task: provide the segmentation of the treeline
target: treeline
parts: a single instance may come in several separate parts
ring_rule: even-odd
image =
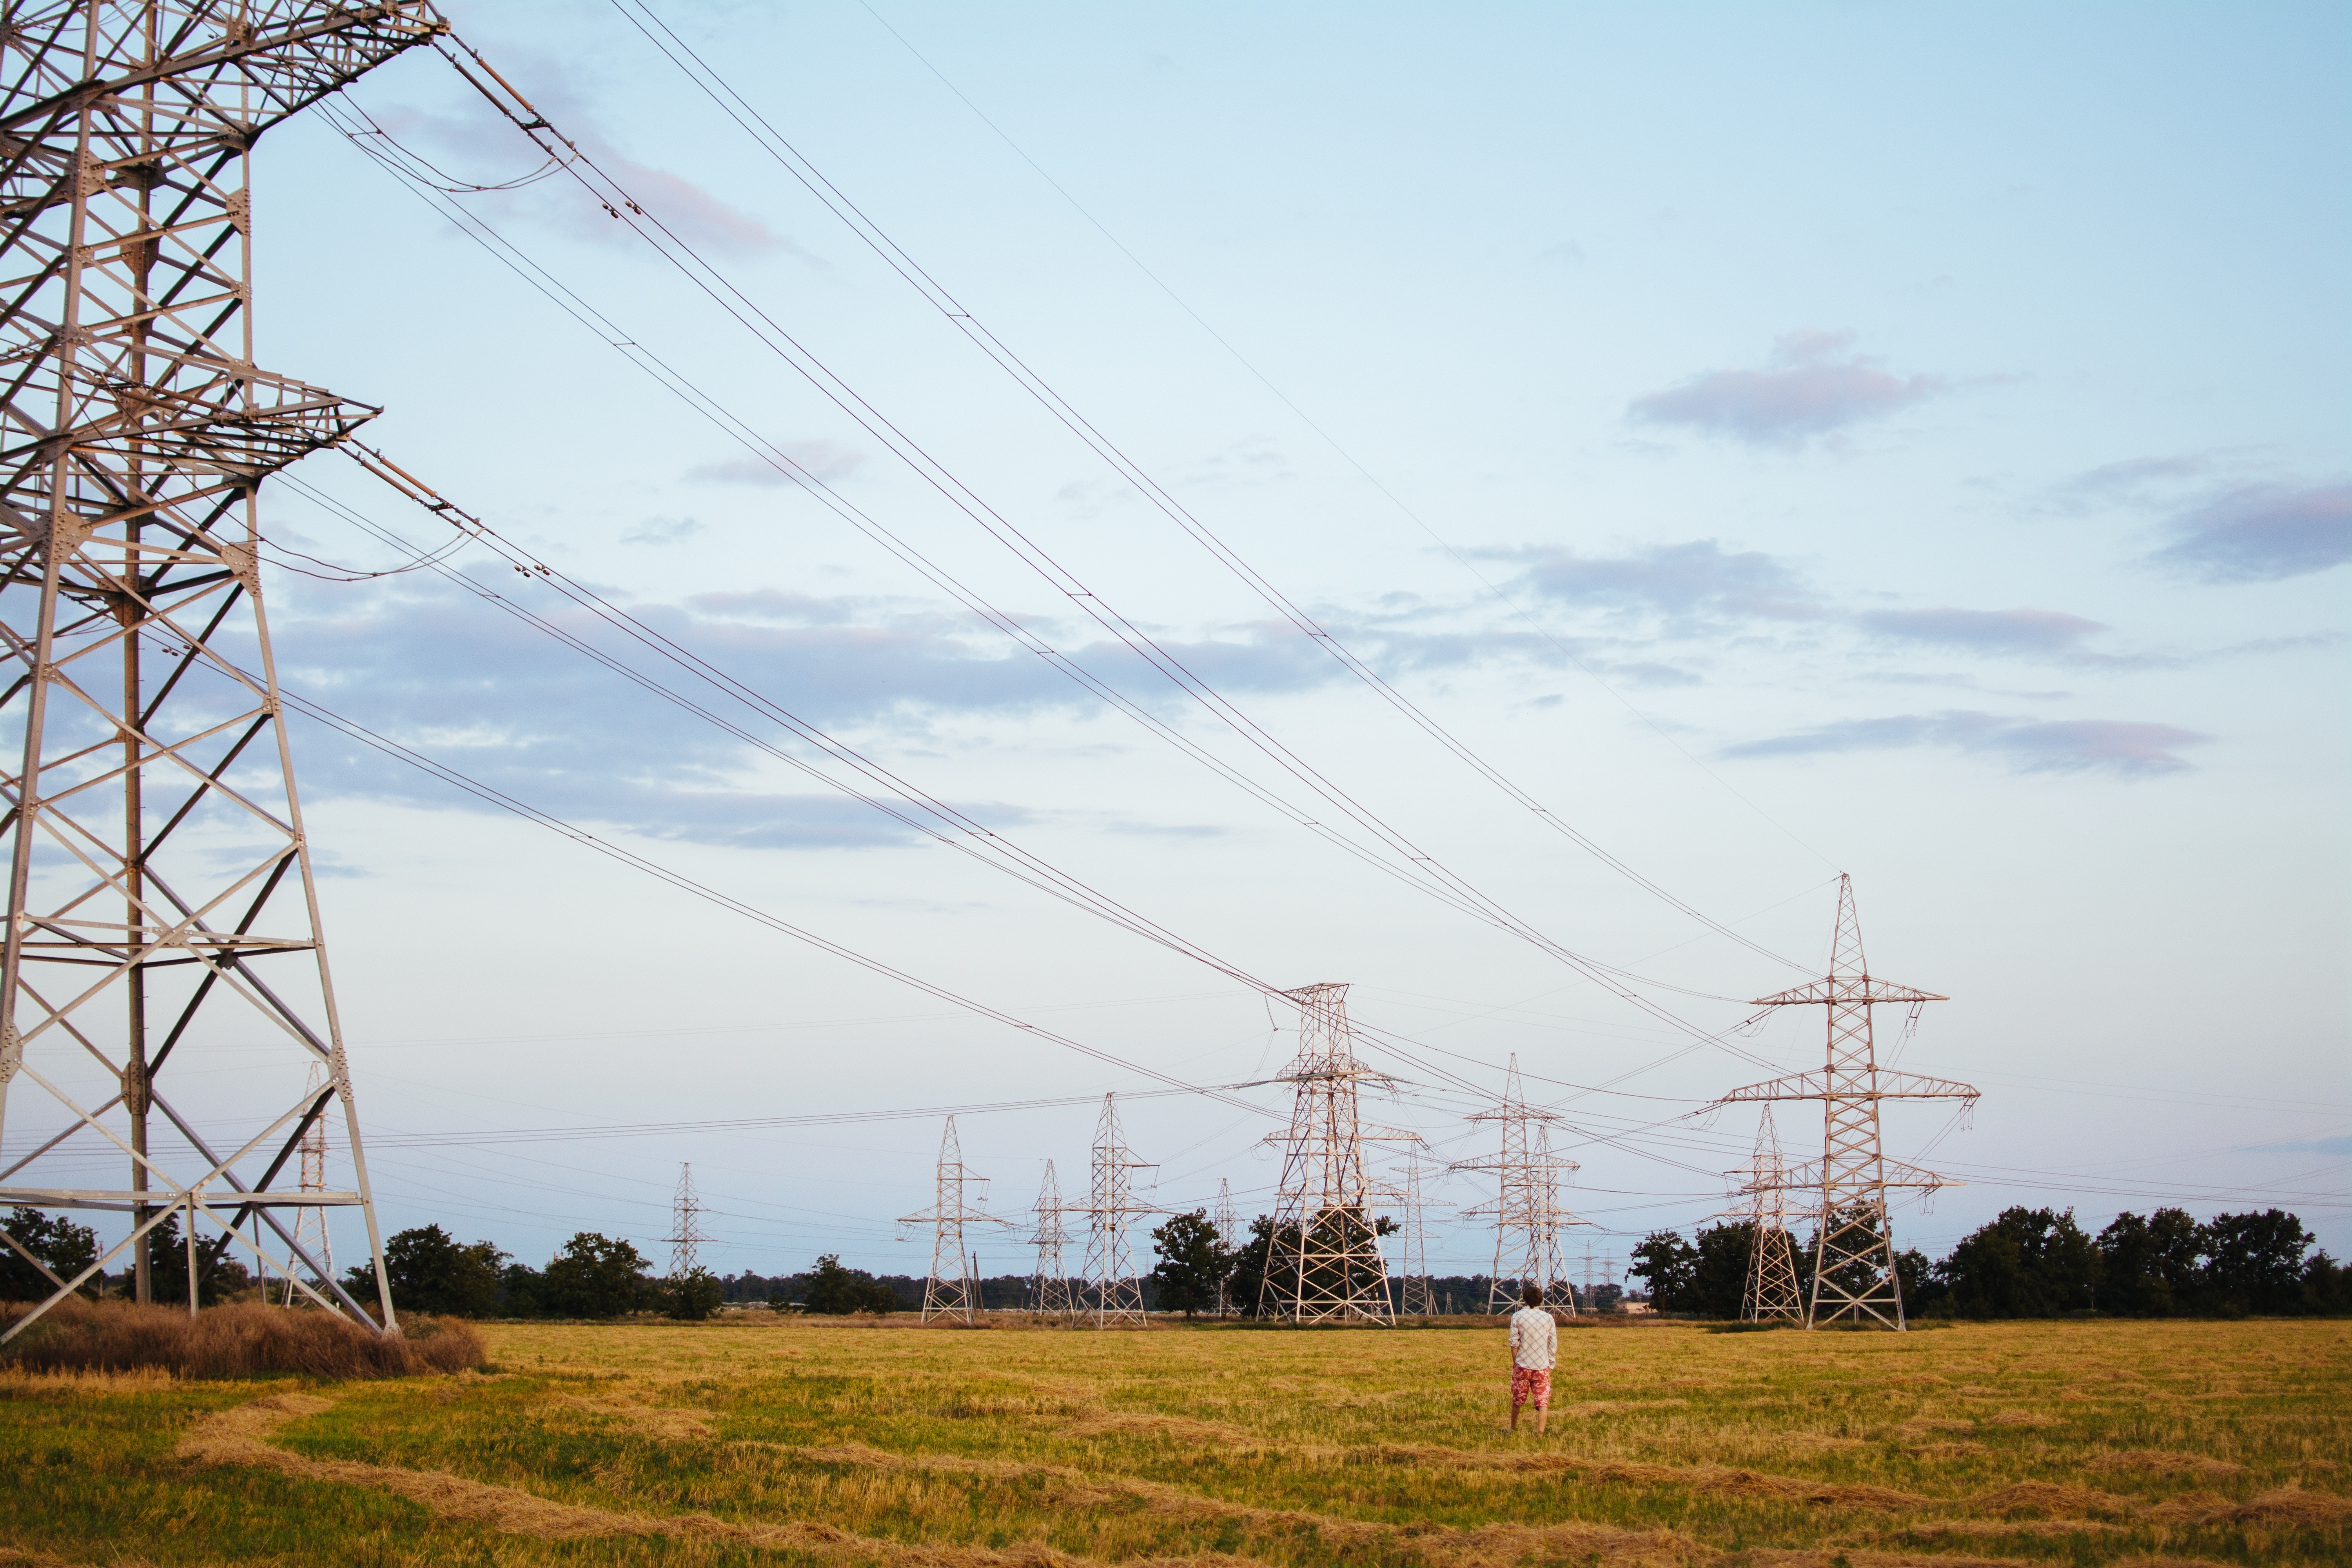
[[[1915,1247],[1897,1254],[1895,1262],[1907,1313],[1914,1316],[1981,1319],[2107,1315],[2141,1316],[2333,1315],[2352,1313],[2352,1269],[2331,1259],[2294,1215],[2275,1209],[2198,1221],[2180,1209],[2160,1209],[2147,1216],[2125,1212],[2094,1237],[2077,1224],[2073,1210],[2013,1207],[1961,1240],[1944,1259],[1932,1261]],[[1737,1222],[1700,1229],[1692,1243],[1675,1232],[1654,1232],[1634,1251],[1631,1274],[1644,1280],[1659,1311],[1722,1319],[1740,1316],[1754,1239],[1750,1223]],[[1809,1288],[1812,1246],[1803,1242],[1794,1248],[1801,1286]]]

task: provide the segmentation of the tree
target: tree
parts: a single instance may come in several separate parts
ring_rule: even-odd
[[[2202,1229],[2203,1250],[2207,1258],[2204,1281],[2215,1303],[2240,1310],[2279,1312],[2294,1310],[2301,1303],[2305,1251],[2315,1238],[2303,1227],[2296,1215],[2274,1208],[2260,1213],[2218,1215]]]
[[[861,1311],[881,1314],[897,1310],[900,1305],[896,1292],[866,1271],[844,1268],[835,1255],[821,1255],[809,1278],[803,1300],[803,1310],[813,1314],[846,1315]]]
[[[1695,1282],[1700,1254],[1675,1231],[1652,1232],[1632,1253],[1628,1275],[1643,1279],[1652,1305],[1660,1312],[1696,1312]]]
[[[462,1246],[436,1224],[399,1232],[384,1242],[386,1272],[395,1310],[469,1317],[485,1317],[496,1313],[500,1306],[501,1264],[507,1255],[485,1240]],[[353,1268],[347,1275],[346,1289],[363,1304],[373,1300],[376,1288],[373,1262]]]
[[[658,1288],[665,1315],[681,1321],[698,1321],[709,1319],[726,1300],[726,1284],[706,1268],[697,1267],[682,1278],[666,1281]]]
[[[176,1212],[149,1233],[151,1247],[151,1289],[154,1301],[168,1304],[185,1303],[189,1295],[189,1247],[181,1235]],[[212,1305],[251,1287],[253,1278],[242,1263],[226,1256],[236,1238],[225,1231],[212,1238],[198,1237],[194,1244],[198,1305]]]
[[[69,1282],[96,1261],[99,1252],[94,1231],[61,1215],[53,1217],[37,1209],[21,1206],[13,1209],[4,1227],[12,1238],[58,1279]],[[0,1243],[0,1299],[28,1300],[44,1300],[55,1288],[47,1276],[11,1247]]]
[[[649,1282],[644,1278],[649,1264],[626,1239],[610,1239],[598,1233],[575,1233],[542,1273],[543,1307],[554,1315],[605,1320],[634,1311],[645,1303]]]
[[[2165,1316],[2195,1309],[2202,1288],[2201,1256],[2205,1239],[2194,1218],[2179,1208],[2163,1208],[2146,1217],[2122,1212],[2095,1239],[2102,1265],[2098,1305],[2105,1311],[2138,1316]]]
[[[1220,1288],[1233,1268],[1234,1258],[1221,1242],[1216,1229],[1203,1209],[1173,1216],[1151,1231],[1155,1252],[1160,1260],[1148,1277],[1155,1289],[1157,1304],[1162,1310],[1181,1310],[1187,1319],[1216,1305]]]
[[[2076,1224],[2072,1212],[2019,1207],[2006,1209],[1990,1224],[1966,1237],[1933,1272],[1949,1289],[1952,1305],[1959,1315],[1982,1318],[2044,1317],[2091,1310],[2095,1305],[2100,1272],[2099,1249]]]

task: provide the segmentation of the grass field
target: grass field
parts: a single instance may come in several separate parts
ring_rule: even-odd
[[[1741,1564],[2346,1563],[2352,1505],[2352,1323],[2316,1321],[1997,1324],[1889,1334],[1717,1333],[1678,1324],[1563,1332],[1549,1436],[1504,1431],[1502,1331],[923,1330],[902,1319],[658,1325],[485,1325],[493,1371],[372,1384],[176,1383],[157,1375],[0,1375],[0,1451],[7,1503],[0,1563],[443,1564],[822,1563]]]

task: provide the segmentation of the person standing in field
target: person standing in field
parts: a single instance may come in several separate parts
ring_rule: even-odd
[[[1517,1431],[1523,1405],[1532,1402],[1535,1411],[1535,1432],[1539,1438],[1545,1434],[1550,1394],[1550,1376],[1557,1356],[1557,1323],[1551,1314],[1541,1308],[1542,1289],[1530,1282],[1522,1290],[1523,1306],[1510,1320],[1508,1331],[1512,1360],[1510,1430]]]

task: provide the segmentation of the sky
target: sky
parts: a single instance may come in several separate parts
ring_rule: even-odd
[[[678,1166],[691,1162],[714,1269],[922,1271],[942,1111],[957,1127],[994,1214],[1019,1217],[1053,1160],[1065,1193],[1083,1190],[1101,1095],[1114,1090],[1152,1205],[1271,1209],[1297,1017],[1214,967],[1050,897],[848,796],[780,710],[1223,965],[1286,987],[1342,981],[1381,1087],[1365,1112],[1449,1163],[1492,1152],[1479,1110],[1515,1059],[1576,1170],[1570,1270],[1721,1213],[1757,1124],[1717,1095],[1821,1060],[1820,1013],[1748,1005],[1824,968],[1842,872],[1853,876],[1873,972],[1951,998],[1880,1020],[1882,1060],[1983,1090],[1969,1118],[1939,1102],[1890,1108],[1887,1152],[1963,1182],[1895,1215],[1897,1242],[1937,1255],[2003,1207],[2294,1209],[2337,1257],[2352,1254],[2352,1073],[2347,1073],[2347,563],[2352,556],[2349,20],[2332,6],[962,6],[508,3],[448,8],[461,37],[711,273],[677,268],[425,50],[378,69],[340,100],[271,131],[254,158],[258,362],[385,409],[364,437],[505,539],[761,695],[744,707],[476,543],[432,571],[332,582],[455,541],[447,526],[331,454],[264,492],[274,647],[288,687],[486,784],[786,923],[1101,1054],[1024,1033],[666,884],[303,721],[295,751],[375,1189],[387,1229],[434,1222],[537,1263],[576,1229],[626,1236],[665,1265]],[[1431,1177],[1432,1267],[1486,1268],[1481,1176]],[[631,16],[668,25],[802,162],[775,158],[653,46]],[[223,1107],[283,1064],[225,1036],[185,1092]],[[550,637],[517,609],[693,698],[721,728]],[[1021,1230],[975,1232],[985,1272],[1026,1272]],[[801,484],[650,374],[652,361],[803,477]],[[1818,1110],[1780,1108],[1790,1158],[1819,1151]],[[1559,954],[1632,971],[1637,1006]],[[1135,655],[1112,627],[1150,639],[1192,689]],[[817,192],[898,247],[878,253]]]

